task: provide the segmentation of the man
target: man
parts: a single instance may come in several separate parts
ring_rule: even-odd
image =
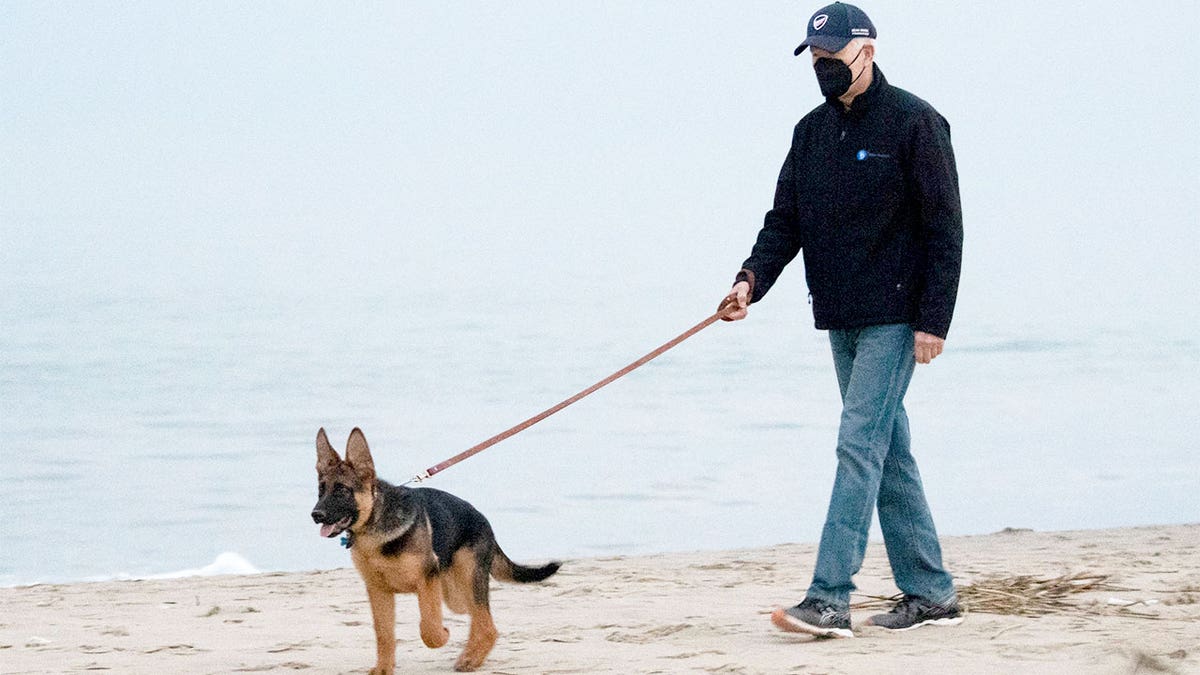
[[[951,577],[943,567],[938,539],[915,462],[909,450],[909,426],[902,401],[916,363],[928,364],[942,352],[954,307],[960,271],[962,228],[957,178],[948,124],[928,103],[888,83],[874,62],[876,29],[864,12],[850,4],[836,3],[815,12],[796,56],[809,47],[818,83],[826,100],[796,125],[791,147],[779,176],[774,203],[725,303],[737,303],[727,320],[745,319],[749,304],[761,300],[788,263],[801,251],[817,329],[828,329],[843,405],[837,444],[838,467],[812,582],[801,604],[774,612],[772,622],[782,630],[832,637],[852,637],[848,600],[864,556],[873,512],[876,505],[894,579],[905,598],[889,613],[870,617],[868,624],[899,630],[930,624],[958,624],[962,619]]]

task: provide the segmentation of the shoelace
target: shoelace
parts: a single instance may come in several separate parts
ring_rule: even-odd
[[[806,599],[797,606],[801,608],[810,608],[820,613],[821,617],[821,621],[827,623],[841,620],[846,613],[833,606],[817,600],[810,599]]]
[[[832,607],[827,607],[823,609],[821,618],[823,622],[833,622],[840,618],[841,614],[839,611]]]
[[[906,616],[915,616],[920,614],[926,609],[924,601],[921,598],[913,596],[906,596],[892,609],[890,613]]]

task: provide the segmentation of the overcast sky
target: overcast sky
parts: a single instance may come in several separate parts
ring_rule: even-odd
[[[808,59],[791,55],[816,4],[789,2],[210,2],[5,2],[0,6],[0,282],[11,289],[46,283],[106,288],[315,287],[349,281],[387,287],[462,277],[504,285],[584,273],[598,283],[659,283],[692,294],[711,285],[718,294],[748,254],[797,119],[821,101]],[[890,81],[931,102],[951,122],[962,185],[967,239],[964,290],[1039,315],[1065,309],[1101,314],[1113,306],[1195,326],[1200,239],[1200,100],[1193,43],[1200,30],[1200,2],[934,2],[881,0],[861,4],[879,29],[877,60]]]

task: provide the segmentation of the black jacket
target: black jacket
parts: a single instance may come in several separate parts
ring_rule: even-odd
[[[961,263],[962,223],[957,176],[948,123],[930,104],[888,83],[876,65],[871,86],[854,100],[848,112],[836,98],[814,109],[796,125],[790,150],[779,176],[773,205],[738,278],[750,281],[752,303],[762,299],[784,268],[802,250],[816,328],[853,328],[889,323],[909,323],[916,330],[946,337],[955,303]]]

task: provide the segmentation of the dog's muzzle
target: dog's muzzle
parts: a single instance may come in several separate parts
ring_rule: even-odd
[[[352,517],[349,516],[339,521],[333,523],[327,522],[329,516],[324,510],[316,509],[311,514],[315,523],[321,525],[320,534],[322,537],[329,538],[335,537],[345,531],[352,524]]]

